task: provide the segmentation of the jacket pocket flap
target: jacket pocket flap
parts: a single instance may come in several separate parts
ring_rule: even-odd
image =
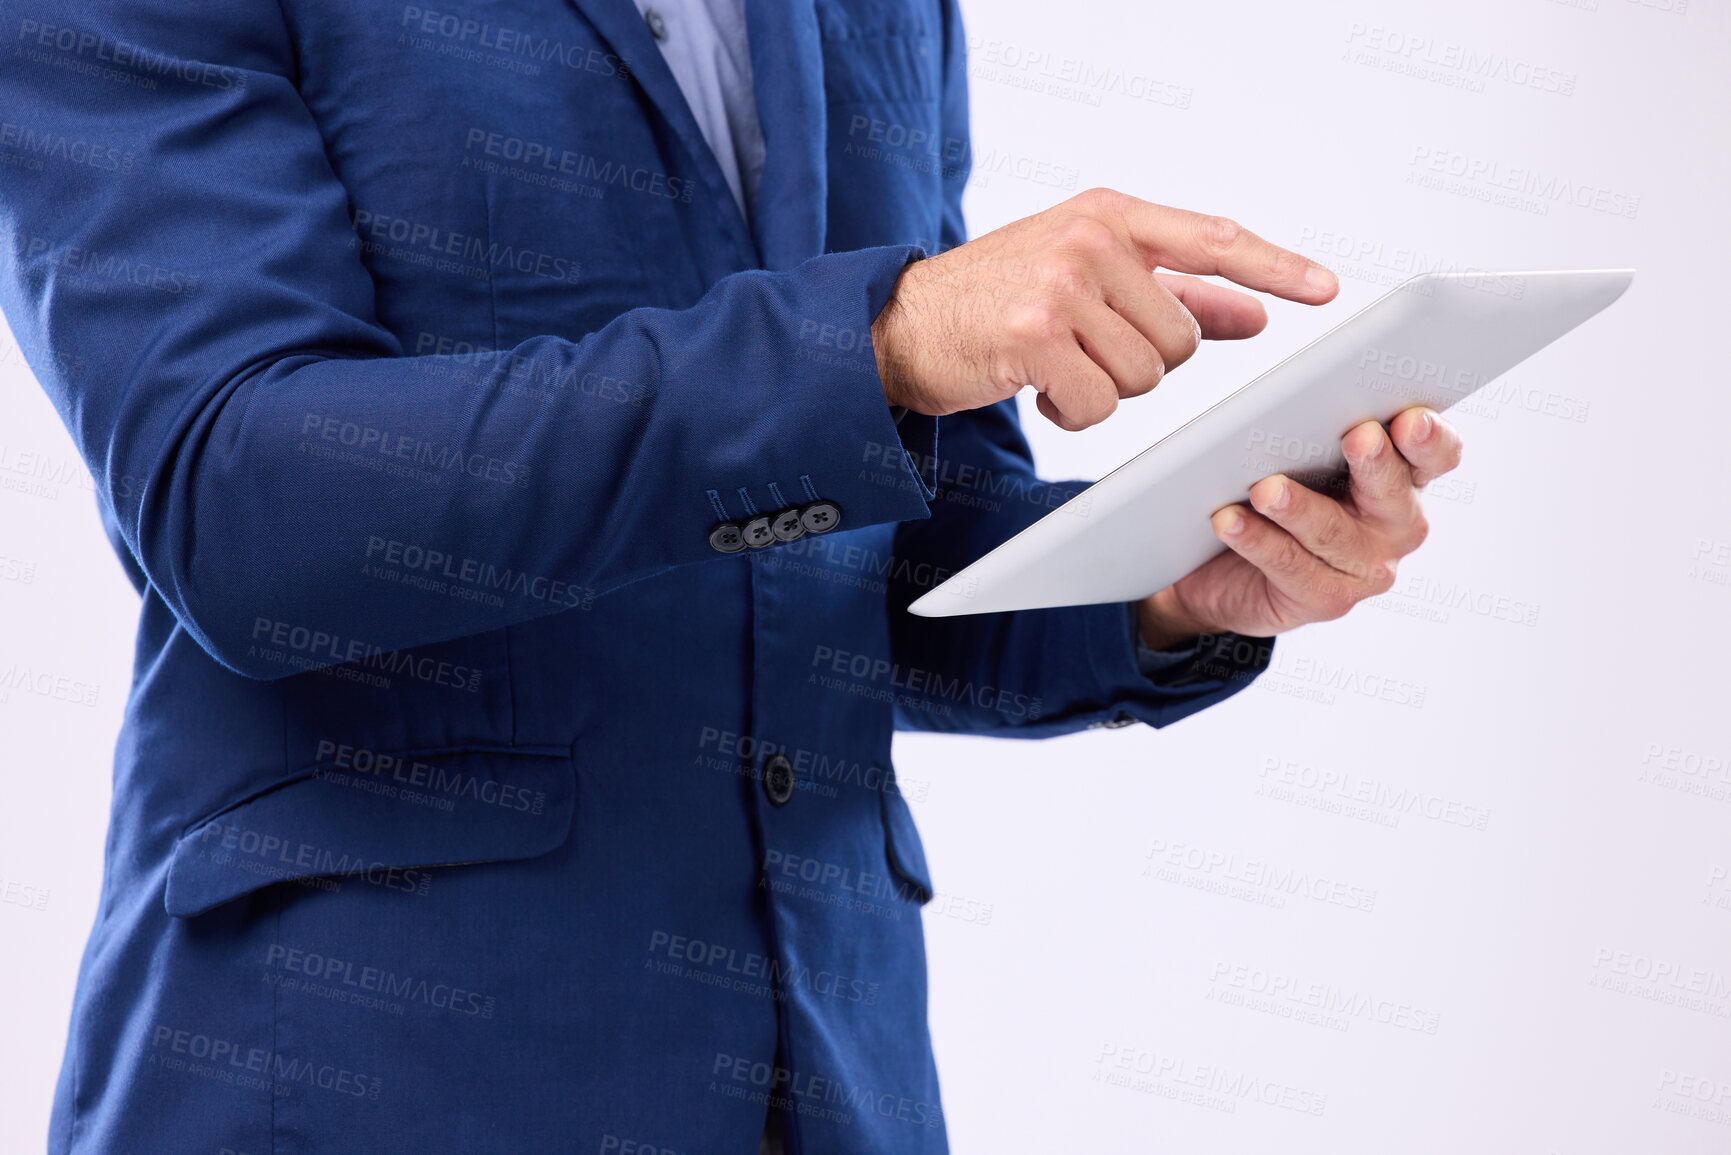
[[[575,799],[575,773],[569,750],[467,747],[376,755],[367,768],[322,766],[205,819],[184,831],[171,852],[164,903],[170,916],[193,916],[272,883],[324,876],[360,875],[403,890],[425,885],[426,876],[404,878],[404,869],[535,857],[561,846],[570,828]]]
[[[915,889],[917,901],[922,905],[932,900],[933,890],[921,840],[909,807],[892,778],[879,792],[886,835],[886,853],[890,865],[901,878]]]

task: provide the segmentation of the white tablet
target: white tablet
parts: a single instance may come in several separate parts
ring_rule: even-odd
[[[1249,486],[1276,471],[1304,480],[1335,476],[1345,467],[1338,443],[1347,430],[1368,419],[1386,423],[1414,404],[1441,410],[1465,398],[1618,299],[1632,280],[1633,269],[1612,270],[1425,274],[1413,277],[1164,438],[912,603],[911,613],[931,617],[1135,600],[1163,589],[1222,550],[1209,521],[1218,508],[1247,499]]]

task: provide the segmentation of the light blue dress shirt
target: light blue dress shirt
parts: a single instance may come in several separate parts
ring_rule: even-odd
[[[721,168],[736,201],[749,227],[765,155],[765,141],[757,114],[743,0],[634,0]]]

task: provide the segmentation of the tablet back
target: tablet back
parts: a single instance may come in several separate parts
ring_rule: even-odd
[[[1366,420],[1388,421],[1415,404],[1443,410],[1479,389],[1613,302],[1629,286],[1634,270],[1422,274],[1410,279],[1184,425],[914,602],[909,609],[920,616],[943,616],[1139,599],[1164,588],[1222,550],[1209,524],[1213,511],[1246,498],[1250,484],[1276,471],[1305,480],[1336,476],[1345,467],[1338,444],[1345,431]]]

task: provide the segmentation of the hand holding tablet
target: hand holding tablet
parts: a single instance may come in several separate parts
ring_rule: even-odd
[[[1352,428],[1340,442],[1350,474],[1344,494],[1337,485],[1320,492],[1280,473],[1261,479],[1249,488],[1249,503],[1229,505],[1214,513],[1210,524],[1227,550],[1138,604],[1138,623],[1144,644],[1159,649],[1198,635],[1230,632],[1252,636],[1271,636],[1310,622],[1338,619],[1363,599],[1385,593],[1394,585],[1397,563],[1420,546],[1429,532],[1418,494],[1423,485],[1459,465],[1463,441],[1452,425],[1430,408],[1405,409],[1385,428],[1372,420]]]
[[[1186,424],[914,602],[911,613],[937,616],[1119,601],[1140,601],[1146,641],[1156,646],[1199,632],[1272,633],[1339,614],[1393,580],[1389,566],[1422,541],[1424,525],[1414,488],[1458,462],[1459,437],[1434,414],[1474,392],[1616,300],[1632,280],[1632,270],[1427,274],[1414,277]],[[1350,486],[1340,499],[1289,483],[1288,478],[1326,482],[1349,464]]]

